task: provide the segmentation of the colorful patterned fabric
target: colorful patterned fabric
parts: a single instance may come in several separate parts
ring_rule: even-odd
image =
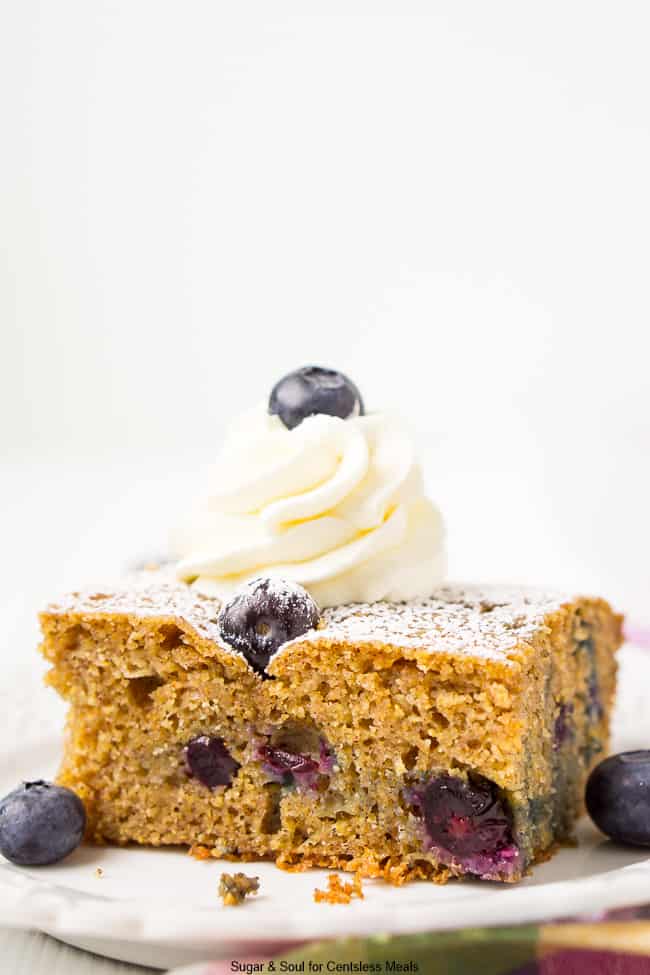
[[[388,975],[392,973],[415,975],[650,975],[650,904],[593,917],[536,926],[470,929],[399,937],[381,936],[364,939],[349,939],[298,946],[288,951],[209,962],[176,971],[173,975],[278,975],[282,973],[312,973],[346,975]]]

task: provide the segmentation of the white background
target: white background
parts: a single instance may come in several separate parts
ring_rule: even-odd
[[[189,502],[194,473],[213,459],[226,418],[265,395],[281,373],[310,361],[341,368],[355,378],[370,406],[398,408],[417,428],[431,494],[447,514],[452,576],[546,582],[607,594],[637,622],[650,621],[649,296],[650,242],[650,9],[646,2],[359,2],[175,0],[0,0],[0,433],[3,448],[0,598],[16,619],[31,618],[36,605],[60,588],[115,569],[136,553],[161,549],[172,514]]]
[[[120,569],[132,556],[163,550],[168,524],[189,501],[196,477],[213,458],[227,417],[266,395],[276,378],[295,366],[315,362],[343,368],[358,382],[369,406],[398,408],[418,429],[430,491],[447,515],[452,576],[550,583],[605,593],[637,623],[650,623],[650,285],[650,7],[646,0],[425,0],[294,0],[0,0],[0,655],[8,694],[56,707],[37,687],[35,609],[59,590]],[[105,970],[96,959],[13,950],[3,938],[4,954],[33,971]],[[15,663],[21,679],[7,680]]]

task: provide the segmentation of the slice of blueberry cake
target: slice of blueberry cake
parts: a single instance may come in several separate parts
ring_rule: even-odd
[[[74,594],[43,613],[44,653],[53,665],[48,681],[70,702],[65,755],[59,781],[84,798],[93,839],[118,843],[201,845],[217,857],[240,859],[272,857],[282,866],[349,869],[399,882],[418,877],[439,881],[465,874],[492,880],[515,881],[557,842],[567,838],[580,811],[586,774],[607,746],[609,717],[615,686],[614,653],[620,642],[620,620],[602,600],[502,588],[449,586],[422,600],[341,606],[318,613],[312,598],[297,586],[267,579],[249,585],[226,607],[188,585],[146,573],[120,590]]]
[[[307,366],[280,379],[266,404],[247,412],[230,430],[204,497],[174,534],[174,560],[164,572],[144,572],[113,589],[74,593],[42,614],[43,652],[52,663],[49,681],[71,703],[61,782],[75,790],[86,803],[90,835],[101,842],[199,845],[218,857],[273,857],[281,866],[343,868],[399,882],[418,877],[442,881],[457,874],[511,882],[569,832],[581,808],[585,776],[607,741],[622,623],[604,601],[503,588],[444,586],[444,533],[439,512],[425,494],[422,474],[407,428],[392,415],[366,411],[359,389],[345,375],[329,369]]]

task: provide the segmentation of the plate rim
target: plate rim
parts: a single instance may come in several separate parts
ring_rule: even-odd
[[[119,899],[33,878],[5,861],[0,863],[0,914],[6,927],[39,929],[56,936],[74,935],[153,942],[160,944],[199,943],[209,947],[236,940],[250,944],[385,933],[410,934],[428,931],[503,925],[511,903],[510,923],[530,923],[608,910],[647,901],[650,876],[650,856],[640,861],[571,880],[559,880],[539,885],[477,888],[475,896],[438,902],[401,912],[392,905],[373,906],[372,914],[338,905],[322,905],[318,914],[307,908],[287,912],[280,907],[269,904],[262,918],[259,912],[234,911],[227,914],[208,905],[195,904],[184,909],[158,902],[150,909],[138,898]],[[272,932],[277,921],[278,936]]]

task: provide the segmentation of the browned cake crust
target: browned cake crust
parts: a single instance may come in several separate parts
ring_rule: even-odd
[[[60,781],[77,791],[88,807],[91,837],[98,842],[191,845],[209,848],[213,856],[241,860],[269,857],[285,868],[330,867],[399,882],[418,877],[441,882],[464,873],[506,881],[518,880],[530,864],[568,836],[581,809],[585,775],[607,746],[610,713],[615,691],[615,652],[621,641],[621,620],[603,600],[497,587],[449,586],[420,602],[345,606],[323,612],[322,627],[282,647],[271,660],[265,680],[219,638],[217,601],[153,572],[115,589],[72,594],[42,613],[43,653],[52,664],[48,680],[70,704]],[[199,738],[218,743],[230,770],[227,783],[209,787],[188,766],[187,744]],[[451,793],[474,805],[471,817],[454,810],[451,841],[439,837],[438,815]]]

